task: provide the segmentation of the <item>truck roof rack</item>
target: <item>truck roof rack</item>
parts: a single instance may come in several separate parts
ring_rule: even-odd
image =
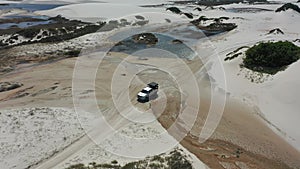
[[[153,89],[158,89],[158,83],[154,82],[152,82],[147,85]]]

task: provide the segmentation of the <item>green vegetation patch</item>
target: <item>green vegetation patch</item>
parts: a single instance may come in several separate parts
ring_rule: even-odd
[[[241,54],[242,56],[242,52],[241,52],[234,54],[231,56],[226,57],[224,60],[225,61],[233,60],[234,59],[240,56]]]
[[[176,149],[167,154],[165,153],[158,155],[150,157],[146,157],[145,159],[128,163],[123,166],[116,164],[119,163],[115,160],[110,163],[112,164],[98,164],[94,162],[89,163],[89,165],[79,164],[72,165],[65,169],[143,169],[147,168],[152,169],[193,169],[192,165],[191,165],[190,161],[187,160],[187,156],[179,149]]]
[[[72,57],[78,57],[80,54],[81,50],[77,49],[73,49],[75,50],[72,50],[64,52],[64,56],[65,55]]]
[[[277,11],[274,12],[279,12],[289,10],[287,9],[292,9],[300,13],[300,9],[299,6],[296,5],[291,3],[287,3],[285,4],[279,8],[275,10]]]
[[[299,47],[295,45],[291,42],[285,41],[280,41],[278,42],[274,42],[260,43],[250,48],[246,51],[246,56],[243,60],[243,64],[241,66],[249,69],[255,71],[270,74],[275,74],[279,71],[283,70],[289,65],[297,61],[300,57],[300,47]]]

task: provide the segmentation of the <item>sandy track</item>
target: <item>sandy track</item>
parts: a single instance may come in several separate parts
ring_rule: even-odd
[[[94,128],[89,131],[82,137],[77,141],[69,146],[61,152],[60,152],[49,159],[45,160],[46,161],[41,162],[41,164],[34,167],[32,168],[43,169],[47,169],[56,168],[56,166],[60,165],[70,157],[75,154],[79,153],[83,150],[90,145],[95,143],[91,138],[95,139],[96,138],[104,139],[105,138],[110,134],[110,128],[105,128],[107,127],[106,122],[103,121],[99,119],[95,123]]]
[[[111,126],[115,130],[127,125],[131,122],[119,115],[124,114],[130,112],[135,109],[131,104],[132,101],[135,106],[139,104],[135,101],[135,95],[131,95],[131,102],[128,102],[128,93],[119,90],[120,94],[119,97],[118,102],[122,103],[123,113],[115,109],[111,109],[103,113],[106,117],[110,124],[110,128],[106,124],[107,122],[100,118],[94,123],[94,127],[90,130],[82,137],[62,151],[50,158],[42,162],[33,168],[39,168],[43,169],[50,168],[55,168],[63,164],[74,156],[74,155],[79,154],[93,144],[102,142],[108,136],[112,134]],[[16,78],[16,80],[25,81],[17,78],[23,77],[21,78],[27,79],[27,76],[36,77],[34,78],[42,77],[40,74],[45,71],[51,69],[54,77],[57,72],[59,75],[59,71],[70,72],[71,68],[72,67],[68,67],[73,64],[73,59],[69,59],[67,60],[63,60],[53,64],[39,66],[31,70],[31,75],[24,76],[24,74],[28,74],[27,70],[22,71],[17,74],[11,74],[12,77]],[[135,78],[134,85],[129,88],[134,91],[130,93],[135,93],[146,83],[138,79],[140,78]],[[66,74],[60,77],[64,81],[56,80],[60,85],[67,85],[70,83],[66,83],[68,78],[72,77]],[[36,99],[40,99],[40,97],[47,97],[50,93],[44,93],[43,95],[37,98],[26,97],[22,99],[23,103],[25,101],[31,102]],[[105,81],[106,83],[102,83],[96,87],[101,91],[106,90],[110,85],[109,81]],[[58,67],[61,65],[70,65],[61,70],[55,70],[54,65]],[[106,73],[106,76],[102,77],[96,80],[100,82],[103,82],[103,78],[111,77],[110,73]],[[71,98],[67,97],[64,103],[61,102],[59,103],[68,105]],[[113,70],[112,67],[103,66],[103,70]],[[49,97],[49,102],[45,100],[44,105],[53,104]],[[127,77],[130,77],[130,71],[123,70],[123,73],[126,73]],[[81,95],[83,95],[85,99],[89,98],[89,92]],[[103,100],[103,92],[95,92],[100,94],[99,97]],[[137,114],[131,112],[132,118],[136,118]],[[180,81],[186,81],[186,77],[181,74],[182,80]],[[41,84],[36,84],[35,88],[40,85],[48,83],[43,81]],[[129,81],[123,77],[124,84]],[[19,99],[11,101],[14,103],[18,102]],[[105,99],[108,99],[112,96],[105,96]],[[122,78],[120,73],[119,76],[115,78]],[[139,105],[143,109],[146,108],[142,105]],[[123,82],[119,80],[119,84],[123,84]],[[97,112],[98,110],[94,108],[94,112]],[[105,61],[104,64],[110,63]],[[105,106],[111,105],[110,103]],[[169,63],[169,60],[165,61]],[[131,118],[129,114],[128,118]],[[56,105],[59,101],[55,103]],[[57,94],[59,93],[57,90]],[[131,59],[135,60],[134,58]],[[58,77],[55,78],[59,79]]]
[[[219,155],[235,152],[239,148],[248,154],[246,157],[242,157],[242,162],[258,166],[270,165],[273,161],[267,158],[275,159],[275,157],[291,164],[298,165],[297,162],[299,155],[296,151],[272,131],[250,112],[239,112],[235,107],[233,111],[229,108],[224,114],[219,127],[212,137],[220,141],[211,140],[203,144],[199,145],[193,136],[186,137],[182,143],[187,149],[194,153],[202,160],[212,167],[217,167],[222,165],[215,161],[229,162],[227,160],[219,159]],[[11,105],[23,107],[28,106],[40,105],[47,106],[54,105],[59,106],[72,107],[71,91],[66,92],[66,96],[61,100],[53,99],[61,94],[63,88],[70,87],[71,83],[74,61],[74,59],[67,59],[54,63],[39,66],[29,70],[25,69],[19,72],[6,75],[7,78],[24,83],[24,88],[31,86],[35,86],[26,92],[34,92],[41,90],[47,86],[51,87],[54,83],[59,83],[59,87],[53,92],[45,93],[35,97],[27,96],[22,98],[5,101],[1,106],[7,108]],[[102,140],[104,136],[109,135],[111,130],[97,130],[106,127],[100,120],[95,123],[95,128],[91,130],[84,136],[61,152],[40,164],[35,168],[53,168],[67,161],[75,155],[80,153],[86,149],[90,145],[95,143],[88,137],[91,136],[97,142]],[[106,100],[111,100],[112,96],[107,94],[111,80],[109,80],[116,66],[115,59],[111,63],[109,59],[104,61],[97,77],[96,94],[99,99],[98,103],[103,110],[108,110],[113,103],[103,101]],[[124,119],[117,110],[113,109],[103,113],[106,118],[115,129],[128,124],[128,120]],[[197,136],[206,116],[207,107],[211,104],[201,101],[200,114],[191,133]],[[147,77],[151,77],[150,72],[146,72],[139,75],[140,82],[136,77],[133,84],[129,89],[135,94],[144,85],[142,82],[147,83]],[[165,115],[170,116],[169,112],[177,112],[177,109],[180,104],[168,104],[170,107],[165,108],[164,114],[158,119],[166,128],[174,122],[168,120]],[[177,90],[176,86],[169,88],[175,83],[169,80],[166,88],[162,88],[170,101],[175,103],[179,97],[169,97],[168,92]],[[137,104],[134,99],[136,95],[131,95],[131,102],[141,110],[148,110],[150,106]],[[123,79],[120,84],[127,82],[131,71],[126,71],[126,78],[119,74],[117,78]],[[152,75],[158,78],[154,80],[167,79],[165,75],[158,72]],[[211,86],[205,80],[202,84],[203,89],[201,89],[202,94]],[[199,148],[211,148],[218,149],[218,152],[212,153],[209,151],[199,151]],[[128,97],[126,93],[121,93],[119,102],[125,102]],[[43,75],[51,70],[51,76],[46,78],[48,80],[42,80]],[[130,62],[137,64],[147,61],[137,60],[131,58]],[[190,64],[196,71],[200,66],[192,62]],[[82,98],[89,100],[89,94],[81,93]],[[230,142],[231,146],[220,147],[218,144],[224,144]],[[202,95],[202,100],[210,99],[209,95]],[[266,139],[272,142],[266,147],[265,145]],[[164,59],[160,58],[154,58],[162,63]],[[283,164],[279,164],[274,168],[282,168]],[[230,107],[236,105],[236,103],[229,103]],[[230,160],[237,161],[240,159],[230,158]],[[97,114],[98,110],[90,108],[92,110]],[[168,63],[170,62],[167,58],[164,62]],[[12,90],[9,94],[16,92]],[[261,152],[266,150],[266,154]],[[261,158],[265,159],[261,163]],[[132,110],[129,108],[126,112]],[[102,71],[107,73],[101,73]]]
[[[284,141],[271,130],[250,110],[244,108],[236,107],[237,103],[233,102],[228,102],[227,107],[220,124],[213,136],[213,140],[208,141],[203,144],[198,143],[197,137],[203,125],[209,104],[210,94],[202,95],[198,118],[191,132],[181,143],[203,161],[213,168],[219,168],[230,163],[236,165],[234,162],[239,161],[251,166],[255,166],[259,168],[266,166],[273,168],[287,168],[286,163],[292,166],[299,166],[299,153]],[[2,77],[17,82],[21,82],[25,85],[20,89],[0,94],[1,98],[5,98],[27,88],[26,92],[32,94],[41,93],[34,96],[30,95],[19,98],[8,100],[0,103],[1,108],[35,106],[50,106],[73,107],[71,90],[63,90],[71,87],[72,75],[74,67],[75,59],[67,59],[55,63],[47,64],[31,68],[25,68],[18,71],[6,75]],[[162,90],[169,101],[163,115],[159,119],[163,126],[167,128],[174,122],[169,117],[177,114],[181,103],[178,90],[174,82],[161,72],[146,71],[138,75],[138,78],[134,78],[132,83],[129,88],[130,98],[128,100],[128,94],[122,90],[130,80],[136,69],[135,65],[143,65],[149,68],[154,63],[158,62],[161,64],[177,67],[178,79],[181,83],[190,79],[182,70],[185,68],[171,64],[170,59],[162,58],[152,58],[148,60],[139,60],[133,57],[128,59],[128,63],[124,65],[117,74],[115,78],[120,80],[116,87],[118,99],[124,112],[131,112],[133,105],[144,111],[149,110],[149,104],[141,105],[135,101],[135,95],[145,84],[149,82],[149,77],[153,80],[158,81],[162,86]],[[97,103],[110,124],[115,129],[127,125],[129,121],[120,116],[123,112],[111,108],[114,103],[111,100],[113,96],[110,92],[112,77],[123,56],[116,55],[116,56],[108,58],[102,63],[96,77],[96,91]],[[69,159],[87,149],[87,147],[94,143],[89,136],[98,142],[103,140],[103,136],[111,134],[109,129],[101,120],[96,123],[95,128],[91,130],[79,140],[48,160],[41,163],[35,168],[54,168],[59,165],[65,163]],[[90,91],[85,88],[78,94],[82,100],[85,100],[89,112],[99,114],[98,109],[87,104],[91,99]],[[200,91],[206,93],[210,86],[209,82],[203,80]],[[188,63],[192,71],[197,71],[202,66],[193,62]],[[245,156],[241,155],[238,159],[234,153],[238,148],[246,154]],[[218,150],[212,153],[209,151],[200,151],[199,148],[206,149],[212,148]],[[186,104],[194,105],[196,99],[185,100]],[[58,86],[55,90],[45,92],[44,89],[53,87]],[[186,126],[179,126],[184,133]],[[229,153],[229,158],[222,159],[223,153],[226,157]],[[92,61],[98,58],[87,58]],[[90,75],[87,71],[86,78]],[[86,79],[82,79],[83,84]],[[162,103],[165,98],[161,98]],[[156,108],[161,109],[161,105]],[[278,159],[278,163],[273,162]],[[246,110],[242,113],[240,110]],[[122,74],[126,74],[125,78]],[[155,108],[154,101],[153,108]]]

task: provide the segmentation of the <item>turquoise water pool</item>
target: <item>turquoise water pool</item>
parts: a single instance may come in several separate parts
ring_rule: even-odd
[[[40,10],[47,10],[55,8],[61,6],[65,5],[63,4],[32,4],[16,3],[12,3],[10,4],[4,4],[0,5],[0,10],[7,9],[18,9],[29,10],[27,11],[32,12]]]
[[[176,39],[170,36],[164,34],[156,33],[151,33],[153,34],[158,38],[158,42],[155,44],[150,46],[146,44],[142,43],[135,43],[131,36],[123,40],[117,45],[116,45],[110,49],[110,52],[120,52],[136,56],[139,51],[140,51],[153,48],[154,49],[159,49],[165,51],[167,51],[173,54],[179,58],[191,59],[195,57],[196,54],[190,47],[183,43],[174,43],[173,40],[177,40]],[[172,55],[165,55],[163,56],[157,56],[160,57],[168,57]],[[142,55],[138,57],[143,57],[143,55]]]

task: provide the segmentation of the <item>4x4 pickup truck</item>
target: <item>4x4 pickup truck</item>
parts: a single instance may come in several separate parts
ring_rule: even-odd
[[[148,84],[147,87],[143,88],[143,90],[138,93],[137,96],[137,101],[143,103],[148,102],[148,101],[156,99],[159,96],[157,95],[158,89],[158,84],[154,82],[152,82]]]

